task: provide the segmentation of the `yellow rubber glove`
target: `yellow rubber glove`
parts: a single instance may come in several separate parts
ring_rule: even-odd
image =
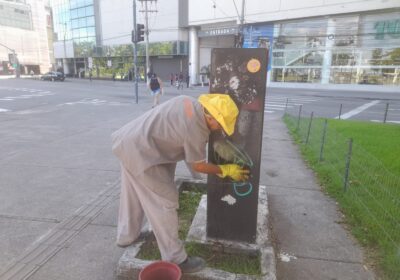
[[[227,164],[223,165],[218,165],[222,172],[222,174],[218,174],[218,176],[222,178],[229,177],[233,179],[235,181],[240,181],[240,182],[248,180],[250,171],[246,169],[244,169],[240,166],[236,164]]]

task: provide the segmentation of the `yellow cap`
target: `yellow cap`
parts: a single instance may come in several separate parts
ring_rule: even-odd
[[[235,126],[236,121],[239,111],[235,103],[229,95],[225,94],[202,94],[198,99],[198,100],[216,120],[220,124],[224,130],[229,136],[233,134]]]

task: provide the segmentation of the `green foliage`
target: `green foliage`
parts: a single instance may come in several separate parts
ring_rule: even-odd
[[[246,254],[232,254],[224,252],[222,248],[218,245],[212,246],[199,244],[191,242],[184,245],[188,255],[199,256],[205,259],[208,266],[234,273],[254,275],[261,275],[260,260],[260,256],[250,256]],[[181,193],[179,201],[180,205],[178,212],[179,222],[179,235],[180,239],[184,240],[187,234],[195,214],[202,195],[203,195],[206,189],[202,186],[192,185],[185,185]],[[137,258],[149,260],[154,260],[161,259],[160,253],[154,236],[150,236],[142,246]]]

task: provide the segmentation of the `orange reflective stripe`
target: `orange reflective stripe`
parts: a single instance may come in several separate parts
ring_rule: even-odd
[[[190,119],[193,117],[193,105],[190,99],[186,98],[184,100],[184,108],[186,116]]]

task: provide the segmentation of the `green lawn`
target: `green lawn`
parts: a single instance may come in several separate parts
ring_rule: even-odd
[[[330,120],[329,125],[339,133],[349,138],[352,137],[355,143],[360,146],[373,156],[379,159],[388,170],[398,176],[400,176],[400,125],[353,121]]]
[[[310,126],[310,118],[302,118],[299,123],[296,117],[286,115],[284,119],[291,133],[296,141],[300,145],[303,156],[316,173],[325,191],[337,200],[354,235],[368,250],[370,264],[375,265],[378,272],[386,279],[400,279],[400,126],[396,125],[354,121],[328,120],[324,145],[322,143],[325,119],[313,119]],[[347,188],[345,189],[346,162],[349,150],[349,138],[353,139],[352,151],[348,179]]]

